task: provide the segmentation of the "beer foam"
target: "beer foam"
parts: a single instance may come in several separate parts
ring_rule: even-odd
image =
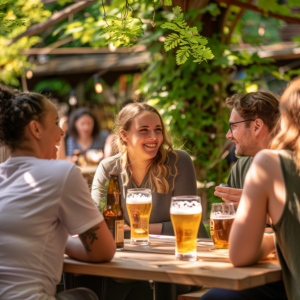
[[[222,216],[215,215],[211,215],[211,219],[223,220],[230,219],[234,219],[235,217],[235,215],[220,215]]]
[[[126,203],[131,204],[142,204],[151,203],[152,201],[152,197],[146,197],[142,195],[141,196],[138,194],[134,194],[136,195],[130,195],[130,196],[126,198]]]
[[[223,211],[215,211],[211,212],[211,214],[210,218],[215,219],[233,219],[235,218],[235,214],[232,214],[234,213],[226,210],[225,211],[221,212]]]
[[[202,208],[199,202],[195,201],[183,201],[181,202],[173,202],[170,209],[170,214],[177,215],[184,215],[197,214],[202,213]]]

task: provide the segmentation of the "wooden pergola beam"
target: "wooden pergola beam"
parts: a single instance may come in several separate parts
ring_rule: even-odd
[[[16,37],[9,41],[8,46],[25,36],[32,36],[38,34],[48,28],[54,25],[67,18],[69,15],[74,14],[82,10],[92,4],[96,2],[96,0],[83,0],[85,1],[80,1],[69,6],[58,12],[54,14],[50,17],[44,22],[34,25],[28,28],[27,30]]]
[[[24,55],[34,55],[51,54],[62,55],[81,54],[85,54],[116,53],[130,53],[131,51],[130,49],[124,48],[117,48],[114,52],[110,51],[107,47],[103,48],[94,49],[94,48],[89,47],[59,48],[55,49],[51,47],[48,47],[44,48],[34,48],[22,50],[19,52]],[[134,52],[139,52],[146,51],[146,46],[142,45],[139,45],[134,47],[133,46]]]
[[[246,9],[254,11],[259,13],[263,15],[267,15],[274,18],[283,20],[287,22],[292,23],[300,24],[300,18],[297,18],[283,15],[270,12],[270,11],[267,12],[262,9],[261,9],[254,5],[247,3],[241,2],[237,0],[215,0],[216,2],[221,3],[225,3],[229,5],[234,5],[239,7],[243,9]]]

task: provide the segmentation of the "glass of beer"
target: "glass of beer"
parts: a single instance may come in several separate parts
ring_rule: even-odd
[[[210,232],[216,249],[229,249],[229,235],[231,227],[235,217],[235,211],[234,207],[232,203],[213,203],[210,216]]]
[[[131,244],[141,245],[145,245],[149,244],[149,223],[150,215],[152,207],[152,198],[151,189],[146,189],[138,188],[136,189],[128,189],[127,193],[126,202],[127,211],[130,219],[131,229]]]
[[[200,225],[202,214],[202,209],[201,204],[200,197],[196,196],[175,196],[177,197],[172,197],[170,210],[171,218],[176,238],[176,246],[175,255],[178,260],[194,261],[197,260],[197,250],[196,243],[198,231]]]

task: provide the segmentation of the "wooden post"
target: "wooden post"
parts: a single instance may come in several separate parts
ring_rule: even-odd
[[[7,146],[0,146],[0,163],[2,163],[6,161],[9,157],[10,156],[10,152]]]

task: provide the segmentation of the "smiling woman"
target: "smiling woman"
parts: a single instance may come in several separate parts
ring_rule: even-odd
[[[79,260],[97,262],[108,261],[112,259],[115,249],[115,244],[102,216],[92,201],[87,185],[78,168],[71,162],[55,160],[57,149],[56,147],[64,133],[58,125],[57,111],[52,103],[45,97],[39,94],[28,92],[24,93],[12,91],[5,87],[0,85],[0,146],[4,146],[9,148],[11,155],[5,162],[0,164],[0,247],[1,251],[0,260],[0,278],[6,278],[5,282],[0,279],[0,299],[54,299],[56,290],[55,285],[60,282],[64,253]],[[71,292],[67,291],[57,299],[72,299],[80,299],[76,296],[77,292],[89,299],[97,299],[96,295],[86,290],[77,291]],[[93,241],[88,238],[91,233],[96,237]],[[68,236],[79,234],[79,238],[68,238]]]
[[[128,213],[126,209],[126,199],[127,189],[134,188],[150,188],[152,192],[153,205],[150,220],[150,234],[155,234],[174,235],[173,227],[170,218],[170,202],[172,196],[185,195],[196,195],[197,193],[195,173],[193,164],[189,155],[185,152],[181,150],[174,150],[172,144],[171,140],[159,113],[155,108],[145,103],[133,103],[124,107],[116,117],[114,128],[115,137],[115,146],[119,153],[113,157],[103,160],[100,164],[95,175],[93,184],[92,195],[93,199],[99,204],[102,197],[101,192],[102,188],[108,180],[109,176],[109,172],[118,172],[119,176],[121,191],[121,200],[125,215],[125,223],[130,225]],[[205,229],[202,223],[199,232],[199,236],[207,237]]]
[[[190,156],[182,150],[174,150],[169,136],[159,112],[153,107],[145,103],[132,103],[124,107],[116,117],[114,126],[115,140],[115,146],[119,154],[101,161],[94,178],[92,189],[92,199],[100,205],[102,197],[107,196],[103,193],[105,185],[109,178],[109,172],[119,173],[119,185],[121,189],[121,204],[124,211],[125,223],[130,226],[129,214],[126,208],[126,198],[127,190],[133,188],[147,188],[152,190],[152,209],[150,217],[149,234],[175,235],[170,217],[170,205],[172,196],[189,195],[197,195],[196,179],[194,167]],[[124,283],[119,283],[107,278],[107,300],[120,299],[132,300],[141,299],[140,295],[143,294],[143,300],[154,299],[149,284],[144,282]],[[81,285],[93,289],[98,295],[102,294],[99,288],[99,277],[91,276],[80,276]],[[202,222],[197,231],[199,237],[209,237]],[[175,289],[185,292],[190,291],[191,286],[182,286],[179,290],[177,285]]]

